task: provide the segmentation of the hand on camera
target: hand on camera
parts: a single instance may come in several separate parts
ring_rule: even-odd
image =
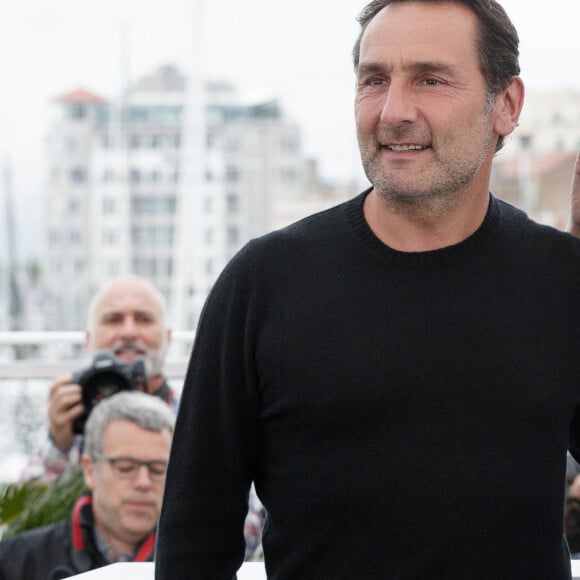
[[[72,383],[73,375],[69,373],[56,378],[51,385],[49,395],[48,409],[50,429],[50,435],[54,443],[61,451],[65,452],[70,448],[74,441],[73,422],[82,415],[84,411],[84,407],[82,403],[82,394],[80,385]]]

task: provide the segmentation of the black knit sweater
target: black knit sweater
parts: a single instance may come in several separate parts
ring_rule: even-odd
[[[268,576],[279,580],[344,579],[555,580],[569,578],[569,559],[562,532],[566,455],[575,410],[580,402],[580,240],[532,222],[521,212],[492,197],[484,224],[464,242],[437,251],[409,253],[389,249],[374,236],[363,218],[364,195],[250,243],[228,264],[209,297],[200,322],[179,413],[159,530],[156,580],[231,579],[244,554],[243,528],[247,491],[252,479],[270,516],[263,542]]]

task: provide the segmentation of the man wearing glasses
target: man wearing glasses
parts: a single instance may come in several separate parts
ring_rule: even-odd
[[[152,561],[155,541],[155,529],[159,515],[174,422],[174,413],[161,399],[137,392],[122,392],[99,403],[90,414],[85,429],[85,445],[82,461],[85,482],[89,492],[79,498],[69,520],[27,532],[0,543],[0,580],[57,580],[120,561]]]

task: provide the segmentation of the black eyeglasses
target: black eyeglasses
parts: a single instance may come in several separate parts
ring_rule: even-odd
[[[161,482],[165,480],[167,469],[167,462],[162,460],[142,461],[134,458],[126,457],[107,457],[97,453],[92,456],[95,460],[108,462],[117,476],[122,479],[134,479],[142,465],[146,467],[152,481]]]

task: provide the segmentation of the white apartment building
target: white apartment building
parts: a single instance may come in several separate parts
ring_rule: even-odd
[[[22,330],[24,322],[23,317],[23,308],[20,279],[21,269],[18,262],[17,247],[16,216],[15,212],[12,168],[10,163],[6,158],[0,167],[0,330]]]
[[[6,163],[0,169],[2,178],[0,181],[0,290],[0,328],[5,329],[10,329],[10,272],[9,239],[8,220],[10,219],[9,212],[9,170]]]
[[[241,104],[233,87],[225,83],[207,83],[197,108],[186,90],[187,81],[174,67],[162,67],[136,83],[119,101],[109,101],[88,91],[76,90],[57,98],[52,105],[53,117],[48,139],[49,173],[46,216],[47,230],[45,277],[47,292],[48,329],[76,329],[84,327],[87,304],[94,291],[108,278],[130,272],[149,277],[168,299],[174,329],[194,329],[204,298],[226,262],[246,241],[272,228],[272,203],[304,194],[308,179],[307,163],[302,154],[299,129],[295,123],[285,119],[277,103]]]

